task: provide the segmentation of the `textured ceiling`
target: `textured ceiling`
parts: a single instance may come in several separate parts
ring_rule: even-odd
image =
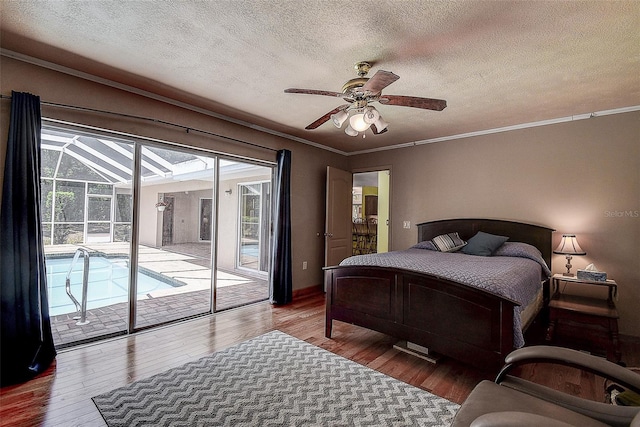
[[[402,1],[175,1],[58,1],[1,1],[0,25],[2,49],[55,63],[199,106],[231,117],[347,153],[601,111],[640,106],[640,1]],[[290,87],[340,91],[344,82],[356,76],[353,63],[364,60],[375,62],[370,77],[380,68],[401,76],[382,93],[446,99],[449,106],[442,112],[375,104],[390,127],[386,134],[352,138],[329,122],[309,132],[304,127],[345,101],[331,97],[282,93]]]

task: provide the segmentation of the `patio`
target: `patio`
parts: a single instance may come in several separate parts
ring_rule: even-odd
[[[211,271],[207,250],[209,245],[197,244],[167,246],[170,250],[140,246],[138,260],[139,267],[185,284],[179,287],[151,292],[142,296],[138,295],[135,328],[141,328],[210,312],[211,302]],[[88,324],[80,325],[73,318],[77,313],[62,314],[51,317],[55,347],[64,347],[76,342],[83,342],[97,337],[119,334],[128,329],[128,303],[118,303],[102,307],[87,310]],[[268,281],[237,271],[230,272],[217,270],[216,312],[268,299]],[[97,243],[81,245],[92,254],[98,254],[106,256],[117,256],[128,255],[129,247],[128,243]],[[72,245],[46,246],[45,251],[48,256],[74,253],[78,246]]]

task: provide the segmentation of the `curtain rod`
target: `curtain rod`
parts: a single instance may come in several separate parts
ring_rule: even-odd
[[[188,133],[192,132],[196,132],[238,143],[249,145],[254,147],[276,152],[279,150],[253,143],[230,137],[199,129],[178,124],[171,122],[158,119],[141,116],[133,115],[102,110],[85,107],[75,106],[50,102],[41,101],[41,104],[55,107],[99,113],[140,120],[171,126],[183,129]],[[3,99],[11,100],[11,96],[4,95],[0,94],[0,98]]]

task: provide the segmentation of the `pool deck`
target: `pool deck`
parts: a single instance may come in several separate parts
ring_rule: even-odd
[[[152,292],[138,298],[135,328],[141,328],[210,312],[211,302],[211,285],[212,269],[207,267],[206,254],[198,253],[205,245],[193,244],[171,246],[172,251],[140,245],[138,257],[139,266],[154,272],[184,283],[184,286]],[[128,303],[120,303],[113,305],[87,310],[88,324],[79,326],[73,318],[76,313],[58,315],[51,318],[54,342],[57,347],[67,346],[71,343],[89,340],[100,336],[121,333],[128,329]],[[216,275],[217,280],[216,299],[216,311],[228,309],[268,299],[268,283],[265,279],[238,271],[225,271],[217,270]],[[129,243],[91,243],[80,245],[58,245],[45,247],[46,256],[58,254],[73,254],[78,247],[109,256],[129,254]],[[190,254],[175,251],[180,250]]]

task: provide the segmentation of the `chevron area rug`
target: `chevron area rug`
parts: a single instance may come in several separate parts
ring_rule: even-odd
[[[93,401],[109,426],[377,426],[449,426],[459,405],[402,382],[281,332],[273,331],[198,360],[95,397]]]

